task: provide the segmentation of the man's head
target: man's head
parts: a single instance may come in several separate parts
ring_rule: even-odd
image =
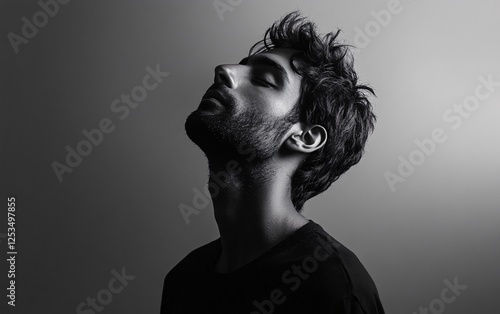
[[[252,150],[253,155],[252,164],[260,166],[274,156],[281,145],[285,135],[296,120],[295,108],[300,96],[301,82],[301,76],[293,70],[290,61],[294,50],[286,49],[273,49],[243,59],[239,64],[216,66],[214,83],[205,94],[197,110],[190,115],[186,123],[186,130],[191,139],[202,148],[211,162],[215,162],[219,159],[234,159],[244,162],[238,148],[247,147]]]
[[[191,139],[202,148],[210,160],[222,156],[237,156],[238,147],[245,145],[251,148],[257,157],[253,163],[259,165],[282,152],[304,156],[291,177],[291,198],[296,209],[300,211],[307,200],[325,190],[346,171],[360,161],[368,135],[373,131],[376,118],[366,94],[374,93],[370,87],[359,85],[348,46],[337,43],[339,31],[322,36],[318,35],[314,24],[301,17],[299,13],[293,12],[274,24],[267,30],[263,39],[251,48],[249,56],[236,65],[217,66],[214,83],[205,95],[197,111],[191,114],[186,122],[186,130]]]

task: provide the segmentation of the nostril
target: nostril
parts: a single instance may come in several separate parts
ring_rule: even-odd
[[[230,84],[229,83],[229,80],[227,76],[223,73],[221,72],[217,74],[218,78],[218,82],[222,83],[226,85]]]
[[[221,83],[231,88],[233,84],[233,82],[230,76],[228,69],[225,67],[220,65],[215,68],[215,77],[214,82],[217,83]]]

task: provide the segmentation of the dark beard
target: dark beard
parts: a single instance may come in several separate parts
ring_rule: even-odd
[[[235,115],[233,110],[227,110],[221,113],[213,115],[207,114],[203,114],[198,111],[191,113],[186,121],[185,126],[188,137],[201,148],[211,162],[224,162],[229,160],[233,160],[245,163],[260,164],[274,156],[279,150],[282,138],[295,122],[291,114],[285,117],[273,120],[253,112],[247,110]],[[252,157],[250,162],[248,157],[251,153]],[[244,155],[241,151],[244,146]]]

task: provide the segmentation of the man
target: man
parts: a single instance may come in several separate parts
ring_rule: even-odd
[[[292,12],[267,30],[264,39],[251,48],[249,56],[238,64],[216,66],[214,83],[204,95],[198,108],[186,120],[186,131],[191,140],[199,146],[207,156],[210,172],[208,188],[211,194],[220,238],[193,251],[171,270],[165,279],[161,309],[161,313],[312,313],[384,313],[375,285],[367,272],[355,255],[325,232],[321,227],[300,213],[306,201],[325,190],[346,171],[360,160],[367,137],[373,130],[375,119],[367,94],[373,93],[372,88],[358,84],[347,46],[336,43],[339,31],[320,37],[314,26],[297,12]]]

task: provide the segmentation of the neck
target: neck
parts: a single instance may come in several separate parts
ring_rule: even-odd
[[[227,162],[223,166],[211,164],[209,184],[211,188],[215,217],[219,229],[222,247],[222,252],[216,265],[216,271],[224,273],[234,271],[261,255],[307,223],[307,219],[297,212],[291,201],[290,188],[291,169],[284,167],[274,167],[269,163],[259,166],[259,169],[266,169],[263,177],[263,170],[245,169],[235,162]]]

